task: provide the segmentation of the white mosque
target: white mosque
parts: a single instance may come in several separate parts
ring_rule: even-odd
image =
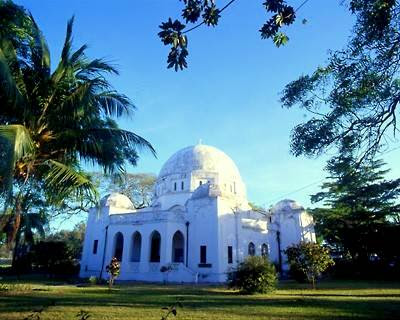
[[[187,282],[226,282],[227,272],[250,255],[268,256],[282,271],[288,270],[284,251],[288,246],[303,241],[315,241],[315,236],[312,219],[302,206],[291,200],[283,200],[267,211],[255,211],[250,208],[246,195],[246,187],[242,180],[238,169],[230,157],[215,147],[200,144],[182,149],[171,156],[161,169],[155,185],[153,202],[149,207],[136,210],[126,196],[115,193],[107,196],[102,199],[99,207],[90,209],[82,254],[80,276],[107,278],[106,266],[114,256],[121,262],[120,280]]]

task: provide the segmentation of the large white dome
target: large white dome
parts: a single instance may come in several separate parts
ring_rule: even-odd
[[[159,174],[159,179],[173,174],[188,174],[197,170],[217,173],[233,180],[241,180],[239,171],[232,159],[219,149],[211,146],[199,144],[200,145],[190,146],[180,150],[171,156],[163,166]]]
[[[180,150],[171,156],[165,163],[160,171],[155,188],[155,193],[157,200],[161,197],[167,196],[169,200],[164,199],[164,203],[172,204],[177,203],[184,204],[185,202],[197,188],[204,184],[208,184],[213,186],[213,190],[217,190],[222,196],[246,199],[246,191],[238,169],[232,159],[219,149],[211,146],[199,144],[200,145],[190,146]]]

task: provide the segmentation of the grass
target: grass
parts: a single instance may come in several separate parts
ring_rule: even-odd
[[[400,282],[386,282],[327,281],[319,284],[318,290],[310,290],[308,286],[289,282],[282,283],[274,294],[246,296],[219,286],[205,286],[137,284],[118,284],[111,292],[104,286],[80,287],[53,282],[31,279],[29,280],[20,280],[17,286],[15,280],[8,280],[13,287],[22,289],[0,291],[0,319],[21,320],[28,316],[32,310],[45,307],[41,315],[42,320],[53,319],[77,319],[76,314],[82,310],[89,311],[91,315],[90,320],[105,319],[110,320],[119,319],[160,319],[164,312],[161,308],[172,304],[179,298],[184,306],[178,309],[177,319],[324,319],[348,319],[352,318],[365,319],[400,319]]]

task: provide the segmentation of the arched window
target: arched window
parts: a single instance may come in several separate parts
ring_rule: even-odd
[[[131,260],[133,262],[140,262],[141,252],[141,247],[142,239],[141,234],[137,231],[133,234],[132,239]]]
[[[253,256],[255,255],[255,247],[254,243],[250,242],[248,246],[248,255]]]
[[[264,243],[263,245],[262,243],[261,250],[261,255],[264,257],[268,257],[268,245]]]
[[[115,234],[114,239],[114,246],[113,257],[115,257],[118,261],[122,261],[123,252],[123,248],[124,242],[123,236],[121,232],[119,232]]]
[[[177,263],[183,263],[184,261],[184,239],[183,235],[180,231],[176,231],[174,235],[172,241],[172,262]]]
[[[150,238],[151,245],[150,248],[150,262],[160,262],[160,254],[161,238],[160,233],[157,231],[153,231],[153,232]]]

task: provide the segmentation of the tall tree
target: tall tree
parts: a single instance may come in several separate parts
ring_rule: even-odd
[[[138,173],[134,174],[130,173],[126,173],[122,175],[106,175],[99,173],[93,173],[92,175],[94,180],[98,186],[99,191],[104,194],[106,193],[117,192],[126,195],[132,202],[136,209],[146,207],[150,205],[154,195],[154,186],[157,178],[155,174],[145,173]]]
[[[321,187],[325,190],[311,197],[313,203],[321,202],[324,206],[311,211],[316,222],[316,230],[327,243],[339,251],[349,255],[354,259],[365,262],[371,255],[376,254],[382,259],[389,259],[399,255],[400,249],[394,255],[392,241],[397,241],[387,233],[393,230],[400,231],[400,226],[398,218],[400,214],[400,205],[397,199],[400,194],[400,179],[392,180],[385,180],[384,176],[389,171],[381,168],[385,164],[380,160],[375,160],[359,165],[351,151],[346,151],[342,149],[340,154],[328,162],[326,169],[329,173],[327,180]]]
[[[85,233],[86,226],[84,222],[79,222],[81,223],[76,224],[72,230],[61,230],[57,232],[53,233],[46,237],[46,241],[60,241],[65,243],[73,258],[78,260],[81,256],[83,244]]]
[[[44,238],[49,222],[49,217],[53,207],[46,201],[46,197],[44,193],[43,185],[35,181],[31,181],[23,186],[24,189],[18,195],[18,199],[14,196],[10,199],[11,205],[0,217],[0,234],[5,234],[5,245],[9,250],[13,250],[13,265],[17,258],[23,255],[30,250],[36,239]],[[17,200],[21,214],[17,225],[16,221],[17,217],[14,210]]]
[[[19,229],[22,215],[21,203],[30,180],[34,180],[42,183],[48,203],[59,204],[67,197],[78,196],[97,197],[96,189],[89,177],[82,169],[81,161],[101,166],[107,172],[123,172],[125,163],[136,165],[139,148],[155,152],[149,142],[132,132],[120,129],[114,118],[131,115],[135,109],[129,98],[113,89],[105,76],[119,73],[114,67],[102,59],[88,59],[85,53],[88,46],[84,45],[73,51],[72,38],[73,19],[68,21],[66,35],[59,62],[54,71],[51,70],[50,53],[45,40],[33,17],[22,8],[15,5],[10,1],[0,1],[0,77],[0,133],[1,145],[7,147],[2,152],[3,157],[0,174],[0,179],[2,190],[15,198],[13,211],[15,231]]]
[[[350,10],[357,16],[351,39],[345,49],[331,53],[327,65],[319,68],[313,74],[303,76],[287,85],[281,99],[283,106],[288,107],[299,106],[309,111],[312,117],[306,122],[295,127],[292,133],[292,139],[291,148],[294,155],[317,155],[332,147],[337,147],[350,137],[357,140],[360,161],[374,156],[379,149],[381,145],[391,141],[398,131],[397,124],[398,109],[400,97],[400,4],[396,0],[355,0],[350,2]]]

